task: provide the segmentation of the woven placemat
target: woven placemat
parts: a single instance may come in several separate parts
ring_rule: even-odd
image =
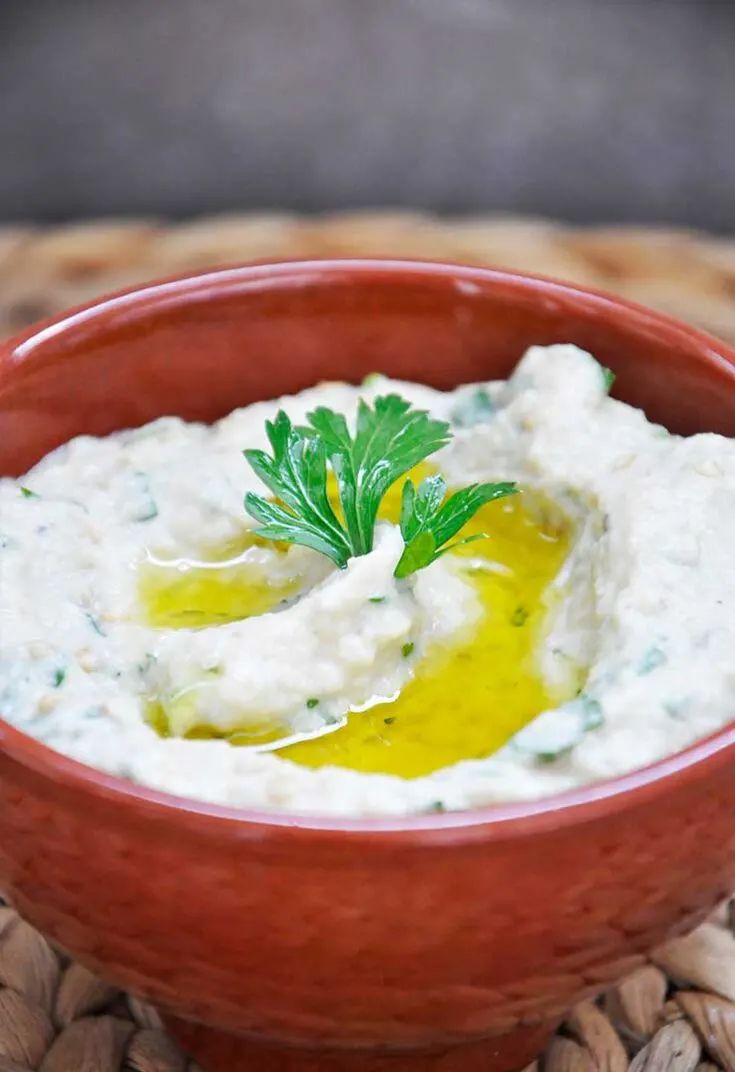
[[[658,950],[624,981],[595,1002],[584,1002],[573,1010],[544,1056],[525,1072],[735,1072],[735,941],[731,903],[688,937],[676,940]],[[8,907],[0,905],[0,1072],[200,1072],[164,1033],[156,1010],[126,995],[67,958]]]
[[[163,276],[251,259],[353,255],[417,256],[515,268],[610,290],[699,325],[735,343],[735,240],[656,228],[573,228],[540,220],[489,218],[447,220],[417,213],[363,212],[308,219],[285,215],[237,215],[171,226],[147,220],[105,220],[52,228],[0,226],[0,336],[105,292]],[[527,1072],[735,1072],[735,930],[729,904],[691,936],[672,942],[596,1003],[586,1002],[573,1011],[545,1055]],[[163,1032],[156,1012],[66,959],[10,908],[0,906],[0,1072],[197,1072]]]
[[[164,276],[252,259],[353,255],[416,256],[506,267],[544,274],[611,291],[695,323],[735,343],[735,238],[719,239],[691,232],[651,228],[574,228],[542,220],[490,217],[447,219],[418,213],[381,211],[306,218],[279,214],[222,216],[173,226],[145,220],[104,220],[52,228],[0,226],[0,337],[46,316],[109,291]]]

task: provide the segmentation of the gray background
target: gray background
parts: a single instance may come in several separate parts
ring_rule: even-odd
[[[735,231],[735,0],[109,0],[0,0],[0,219],[56,219],[112,213],[188,214],[240,208],[324,209],[369,205],[409,205],[445,210],[501,210],[549,214],[576,220],[672,221]]]

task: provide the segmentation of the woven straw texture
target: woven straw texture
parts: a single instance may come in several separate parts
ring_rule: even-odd
[[[595,1002],[585,1002],[572,1011],[544,1056],[525,1071],[531,1072],[735,1072],[735,940],[731,905],[727,905],[689,937],[675,940],[656,952],[622,983]],[[0,905],[0,1072],[200,1072],[165,1035],[155,1010],[120,992],[56,950],[9,907]]]
[[[282,215],[228,216],[173,226],[149,221],[97,221],[54,228],[0,227],[0,337],[104,292],[159,277],[247,260],[317,256],[370,255],[415,256],[515,268],[609,290],[690,321],[735,344],[735,240],[650,228],[575,229],[544,221],[497,218],[446,220],[414,213],[367,212],[308,219]],[[544,1056],[528,1072],[735,1072],[735,930],[731,904],[688,938],[678,939],[654,953],[650,961],[596,1003],[586,1002],[574,1010]],[[124,995],[67,958],[0,901],[0,1072],[199,1072],[163,1033],[155,1011]]]
[[[735,239],[717,239],[693,233],[650,228],[610,228],[576,229],[545,221],[505,218],[468,218],[449,220],[416,213],[364,212],[312,218],[277,215],[250,215],[219,217],[174,226],[148,221],[96,221],[50,229],[0,227],[0,336],[9,334],[28,323],[111,290],[159,277],[246,260],[317,256],[366,255],[414,256],[500,266],[538,273],[612,291],[697,324],[730,341],[735,341]]]

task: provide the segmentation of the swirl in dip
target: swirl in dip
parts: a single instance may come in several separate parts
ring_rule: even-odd
[[[0,711],[13,725],[76,759],[153,787],[216,803],[348,816],[399,815],[539,797],[644,766],[727,723],[735,708],[735,578],[729,552],[735,514],[735,446],[717,435],[673,436],[635,409],[608,397],[608,376],[592,357],[569,345],[530,349],[508,382],[463,386],[450,394],[374,376],[360,387],[328,382],[293,397],[241,408],[210,427],[169,418],[100,439],[82,436],[55,451],[22,479],[0,481]],[[242,459],[242,448],[265,446],[264,422],[283,407],[296,424],[319,404],[353,417],[358,403],[388,390],[452,424],[453,438],[429,463],[453,488],[484,480],[516,480],[523,494],[483,506],[464,531],[489,537],[462,546],[402,580],[393,575],[402,550],[398,491],[388,493],[372,550],[339,569],[314,550],[261,540],[243,507],[243,492],[264,490]]]

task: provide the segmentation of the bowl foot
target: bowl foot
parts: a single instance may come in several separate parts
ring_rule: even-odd
[[[442,1051],[405,1051],[389,1054],[368,1050],[302,1049],[252,1040],[166,1016],[165,1026],[186,1052],[198,1062],[204,1072],[282,1072],[491,1072],[519,1072],[541,1052],[554,1031],[554,1024],[527,1028],[497,1038],[464,1044]]]

